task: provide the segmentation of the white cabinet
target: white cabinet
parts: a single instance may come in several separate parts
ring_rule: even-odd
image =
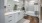
[[[24,13],[21,11],[19,12],[18,12],[14,14],[15,16],[15,22],[17,22],[23,18],[24,17]]]
[[[24,13],[25,12],[21,11],[19,12],[18,12],[14,14],[15,16],[15,23],[16,23],[24,17]]]
[[[13,14],[15,15],[15,23],[18,21],[18,13]]]
[[[5,23],[16,23],[24,17],[24,15],[23,11],[19,11],[15,12],[8,12],[5,16]]]
[[[14,14],[9,14],[11,15],[5,15],[5,23],[14,23]]]
[[[18,12],[18,20],[21,20],[24,16],[24,12],[20,11],[22,12]]]

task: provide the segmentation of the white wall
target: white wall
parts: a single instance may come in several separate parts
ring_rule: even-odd
[[[26,11],[34,11],[34,4],[32,3],[31,5],[31,2],[25,1],[25,7]]]
[[[34,5],[34,3],[38,3],[38,0],[31,0],[35,2],[32,3],[32,2],[25,1],[25,7],[26,11],[40,11],[38,9],[39,5]]]
[[[4,0],[0,0],[0,23],[5,23],[4,11],[5,7],[4,9]]]
[[[12,0],[7,0],[7,4],[6,11],[12,11],[14,7],[14,1]]]

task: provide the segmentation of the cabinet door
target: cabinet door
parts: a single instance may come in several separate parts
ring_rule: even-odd
[[[20,15],[20,19],[22,19],[24,15],[24,14],[21,10]]]
[[[15,17],[15,23],[18,21],[18,13],[14,13]]]
[[[10,14],[10,15],[5,16],[5,23],[14,23],[14,14]]]
[[[11,14],[7,17],[10,19],[14,19],[14,14]]]
[[[6,15],[5,18],[5,23],[8,23],[8,15]]]
[[[19,22],[21,15],[20,17],[20,12],[18,12],[18,20]]]
[[[10,14],[9,17],[9,21],[7,22],[11,23],[14,23],[14,14]]]
[[[18,20],[21,20],[23,18],[24,14],[22,11],[20,12],[18,12]]]
[[[15,20],[11,19],[7,22],[10,23],[14,23],[14,21]]]

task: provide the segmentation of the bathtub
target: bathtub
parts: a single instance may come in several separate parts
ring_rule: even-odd
[[[35,15],[35,12],[33,11],[26,11],[25,15],[26,14],[32,16],[37,16],[39,15]]]

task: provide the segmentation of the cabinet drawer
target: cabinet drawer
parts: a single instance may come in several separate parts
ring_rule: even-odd
[[[14,14],[10,14],[10,15],[5,16],[5,23],[14,23]]]
[[[8,23],[14,23],[14,20],[9,20]]]
[[[15,22],[19,21],[18,20],[18,13],[13,14],[15,15]]]
[[[10,19],[14,19],[14,14],[11,14],[7,17]]]

